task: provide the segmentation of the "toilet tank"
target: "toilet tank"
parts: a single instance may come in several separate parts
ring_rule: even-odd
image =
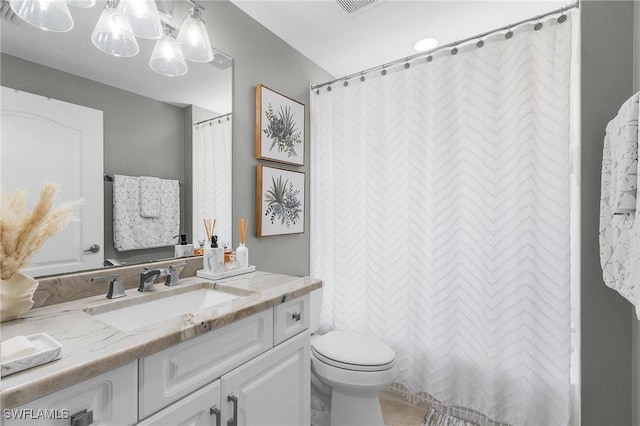
[[[320,315],[322,303],[322,288],[314,290],[310,293],[310,333],[314,333],[318,330],[319,326]]]

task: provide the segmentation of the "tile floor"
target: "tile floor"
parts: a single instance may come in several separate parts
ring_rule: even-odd
[[[421,426],[427,410],[424,408],[413,406],[393,394],[386,392],[380,392],[379,397],[383,414],[384,421],[386,426]]]

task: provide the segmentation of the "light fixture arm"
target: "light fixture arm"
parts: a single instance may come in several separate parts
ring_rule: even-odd
[[[193,5],[193,8],[196,8],[202,10],[206,10],[204,6],[203,6],[197,2],[193,0],[188,0],[186,1]]]

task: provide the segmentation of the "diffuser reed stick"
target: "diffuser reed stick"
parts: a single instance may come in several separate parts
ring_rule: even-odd
[[[248,219],[240,219],[239,222],[239,240],[240,244],[245,244],[246,242],[246,233],[248,221]]]
[[[205,231],[207,239],[207,241],[210,241],[211,239],[210,230],[209,219],[203,219]]]

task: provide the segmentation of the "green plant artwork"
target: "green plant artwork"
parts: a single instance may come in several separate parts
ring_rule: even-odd
[[[276,146],[279,153],[287,153],[289,158],[297,156],[296,148],[302,143],[302,135],[297,125],[289,106],[285,107],[281,106],[276,115],[270,102],[265,114],[269,124],[263,131],[271,140],[270,153]]]
[[[276,220],[279,220],[281,225],[288,227],[296,224],[300,219],[300,215],[302,212],[302,202],[298,197],[300,193],[300,189],[295,189],[293,183],[279,176],[277,180],[273,176],[271,186],[265,195],[265,201],[267,205],[265,216],[270,216],[270,220],[273,225]]]

